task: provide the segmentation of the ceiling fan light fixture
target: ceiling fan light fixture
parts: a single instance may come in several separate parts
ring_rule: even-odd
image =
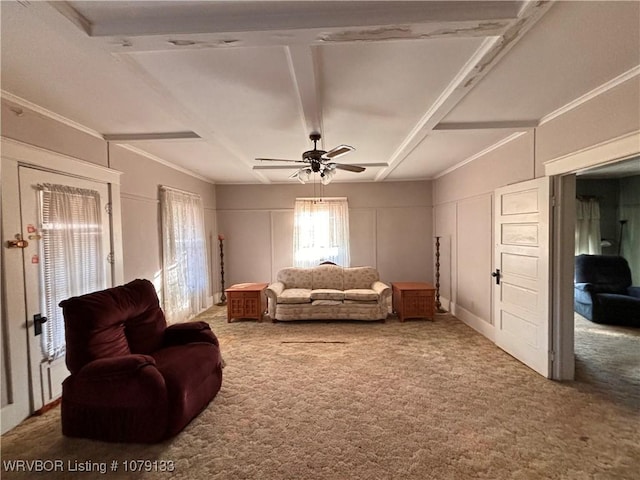
[[[332,179],[335,174],[335,171],[330,169],[325,169],[321,174],[321,182],[324,186],[330,183]]]
[[[298,171],[297,176],[299,182],[303,184],[307,183],[310,179],[311,171],[309,168],[303,168]]]
[[[317,149],[317,143],[321,138],[320,132],[312,132],[309,137],[313,144],[313,149],[303,152],[301,160],[280,159],[272,158],[255,158],[259,161],[298,163],[307,164],[307,166],[299,169],[289,176],[290,179],[296,178],[302,184],[307,183],[313,173],[319,173],[323,185],[330,183],[337,169],[358,173],[362,172],[366,169],[362,166],[336,163],[332,160],[355,150],[352,146],[342,144],[328,151]],[[254,166],[253,169],[290,168],[286,166],[278,166],[273,167],[263,166]]]

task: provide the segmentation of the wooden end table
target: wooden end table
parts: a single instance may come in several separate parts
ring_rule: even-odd
[[[396,282],[392,284],[392,303],[394,311],[397,315],[401,323],[407,318],[424,318],[435,319],[435,289],[433,285],[429,283],[417,282]]]
[[[267,307],[267,300],[265,291],[269,283],[243,283],[234,285],[225,290],[227,298],[227,320],[229,323],[233,319],[255,319],[261,322]]]

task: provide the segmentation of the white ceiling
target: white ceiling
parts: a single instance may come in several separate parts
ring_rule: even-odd
[[[1,1],[2,95],[8,100],[40,107],[145,154],[188,170],[217,183],[287,183],[294,169],[254,170],[256,157],[296,159],[312,146],[308,134],[320,130],[325,151],[343,142],[357,149],[337,162],[357,164],[382,163],[388,167],[369,167],[362,174],[339,170],[333,181],[385,181],[429,179],[466,162],[514,134],[528,131],[554,112],[622,74],[640,74],[640,2],[595,1],[591,2],[485,1],[372,2],[188,1],[73,1],[67,2]],[[121,135],[178,137],[185,133],[201,138],[137,140],[117,140]]]

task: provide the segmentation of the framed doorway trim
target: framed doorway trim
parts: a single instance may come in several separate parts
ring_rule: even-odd
[[[575,372],[574,341],[573,297],[575,212],[575,185],[576,173],[589,168],[600,166],[624,160],[640,155],[640,129],[618,137],[545,162],[545,175],[552,177],[554,188],[554,196],[552,248],[552,302],[551,309],[552,353],[554,357],[552,378],[556,380],[573,380]]]

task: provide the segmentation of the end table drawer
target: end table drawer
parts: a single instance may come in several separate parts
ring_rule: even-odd
[[[255,292],[233,292],[233,297],[236,299],[256,299],[257,297]]]
[[[406,290],[408,291],[403,291],[402,296],[406,298],[417,297],[427,297],[431,296],[431,292],[428,290]]]

